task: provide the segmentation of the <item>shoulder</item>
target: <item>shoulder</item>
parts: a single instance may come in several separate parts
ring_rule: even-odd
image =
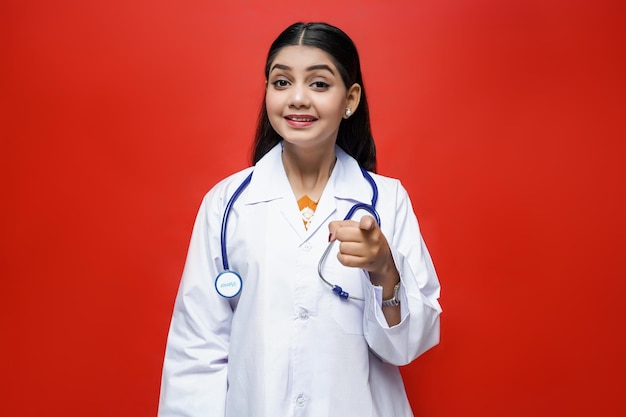
[[[342,175],[349,178],[351,176],[362,170],[357,161],[340,147],[336,146],[336,154],[340,167],[342,167]],[[374,180],[378,188],[384,188],[386,192],[388,190],[403,189],[399,179],[386,176],[369,171],[367,172]]]
[[[205,195],[202,203],[212,208],[216,208],[220,209],[224,207],[235,192],[241,187],[243,187],[244,180],[249,177],[253,170],[252,166],[230,175],[216,183]]]
[[[367,171],[367,173],[374,181],[379,197],[379,201],[383,200],[397,202],[407,199],[408,195],[406,190],[399,179]],[[356,160],[339,147],[337,147],[336,152],[338,160],[339,172],[338,176],[342,182],[349,182],[351,192],[356,192],[359,186],[352,179],[359,177],[362,169]]]
[[[379,186],[392,187],[390,188],[401,187],[401,183],[399,179],[368,171],[368,172],[374,179]]]
[[[396,200],[402,199],[408,197],[408,194],[406,190],[399,179],[375,173],[369,172],[372,177],[376,183],[379,190],[380,195],[386,198],[393,198]]]

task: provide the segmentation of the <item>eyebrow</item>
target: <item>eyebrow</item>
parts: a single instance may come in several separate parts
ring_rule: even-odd
[[[329,71],[332,75],[336,75],[335,74],[331,67],[325,64],[316,64],[318,65],[313,65],[306,68],[306,71],[311,72],[309,71],[320,70],[325,70]],[[276,63],[271,69],[270,72],[271,72],[275,69],[279,69],[288,71],[292,70],[292,68],[288,66],[281,64]]]

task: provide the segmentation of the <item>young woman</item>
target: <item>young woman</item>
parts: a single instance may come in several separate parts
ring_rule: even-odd
[[[267,85],[254,146],[254,165],[221,181],[205,197],[198,213],[174,310],[165,357],[159,416],[272,417],[292,416],[393,417],[412,416],[398,367],[407,364],[439,341],[439,284],[408,196],[400,181],[372,173],[376,166],[375,147],[370,128],[368,106],[356,48],[348,36],[337,28],[323,23],[295,23],[278,36],[270,48],[265,69]]]

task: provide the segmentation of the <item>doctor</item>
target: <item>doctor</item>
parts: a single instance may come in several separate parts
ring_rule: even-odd
[[[407,193],[398,180],[360,170],[375,170],[375,149],[357,50],[348,36],[336,27],[321,23],[297,23],[284,30],[270,47],[265,70],[267,86],[254,149],[254,166],[222,180],[205,197],[198,213],[173,314],[165,356],[159,411],[159,416],[272,417],[294,416],[331,417],[408,417],[412,414],[397,366],[408,364],[439,341],[439,284]],[[373,206],[380,217],[380,226],[372,212],[360,209],[349,219],[343,219],[355,204]],[[233,272],[226,281],[215,280],[226,269]]]

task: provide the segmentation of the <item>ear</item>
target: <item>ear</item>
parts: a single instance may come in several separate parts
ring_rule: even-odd
[[[346,111],[343,116],[345,119],[349,118],[353,114],[354,114],[358,107],[360,101],[361,95],[361,91],[362,91],[361,87],[358,83],[354,83],[347,91],[346,102]]]

